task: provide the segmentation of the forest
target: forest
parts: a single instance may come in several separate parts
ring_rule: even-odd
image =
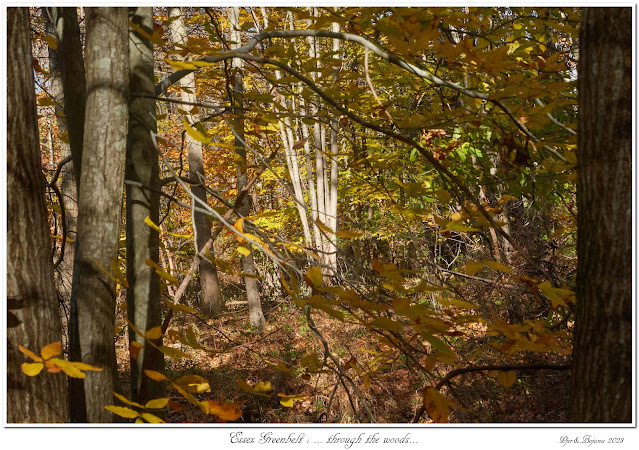
[[[633,43],[632,8],[516,7],[78,7],[7,8],[7,275],[7,423],[284,423],[288,424],[577,423],[631,424],[633,417],[632,189]]]

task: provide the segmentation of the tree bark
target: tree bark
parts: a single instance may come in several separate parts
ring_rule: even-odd
[[[103,407],[114,402],[113,392],[119,390],[114,342],[115,283],[106,272],[110,272],[112,262],[117,263],[121,221],[122,192],[124,177],[128,120],[129,59],[128,40],[128,16],[126,8],[86,8],[87,37],[86,41],[87,93],[82,172],[80,183],[78,229],[72,300],[72,309],[76,309],[79,321],[76,339],[72,338],[70,343],[79,342],[79,348],[71,347],[71,358],[103,369],[103,371],[88,373],[83,383],[86,402],[86,419],[90,422],[113,422],[113,414]],[[82,419],[82,411],[75,419]],[[72,407],[83,407],[72,403]]]
[[[70,303],[72,284],[78,209],[77,204],[77,185],[74,172],[73,161],[65,164],[61,170],[61,190],[65,214],[63,218],[67,239],[64,245],[64,251],[63,258],[56,273],[57,287],[58,292],[67,309]],[[43,14],[47,20],[47,32],[56,38],[58,45],[58,49],[48,48],[51,79],[51,94],[54,100],[59,103],[55,106],[55,111],[58,133],[61,136],[68,132],[64,108],[64,85],[62,77],[63,69],[62,59],[59,50],[61,46],[61,41],[56,28],[54,18],[60,16],[55,10],[60,8],[42,8]],[[71,156],[71,149],[69,143],[59,139],[60,151],[60,160],[62,161]],[[62,319],[63,330],[68,330],[68,318],[65,310]],[[68,343],[63,342],[64,347],[68,349]]]
[[[241,73],[242,61],[236,58],[232,63],[235,73],[233,83],[233,105],[237,108],[235,112],[236,116],[234,127],[239,136],[235,140],[236,152],[240,160],[237,169],[237,189],[239,194],[247,183],[247,161],[244,137],[243,89],[243,78]],[[257,273],[255,267],[252,246],[247,242],[243,244],[249,250],[249,254],[241,257],[243,272],[250,276],[245,276],[244,280],[248,304],[249,323],[260,332],[265,328],[265,319],[262,310],[258,282],[254,277]],[[240,12],[240,7],[228,7],[230,31],[231,49],[239,48],[241,44],[240,26],[239,22]],[[250,215],[250,198],[247,194],[237,210],[242,217]]]
[[[127,292],[127,312],[129,321],[139,330],[143,332],[162,325],[160,281],[159,276],[146,262],[148,258],[157,264],[159,260],[159,232],[145,223],[147,217],[157,225],[159,221],[159,196],[157,192],[160,188],[158,155],[150,132],[157,133],[156,108],[155,100],[150,98],[130,97],[129,126],[127,149],[126,179],[152,187],[156,192],[127,184],[126,191],[127,280],[129,285]],[[129,344],[136,342],[142,346],[139,353],[131,352],[131,400],[144,404],[150,399],[164,397],[164,385],[153,381],[144,375],[143,370],[152,370],[162,373],[164,369],[163,354],[153,347],[145,344],[145,338],[137,334],[129,327]],[[129,93],[154,96],[154,62],[152,41],[130,29],[129,36],[130,74]],[[129,19],[151,36],[153,30],[153,7],[129,8]],[[157,345],[162,345],[159,338]]]
[[[199,268],[200,273],[201,299],[202,308],[207,314],[215,315],[224,309],[224,304],[216,267],[208,258],[202,258]],[[206,203],[207,199],[206,190],[204,186],[205,176],[203,157],[203,144],[195,140],[187,134],[185,140],[188,154],[189,178],[197,183],[191,185],[191,191],[195,197]],[[192,219],[195,237],[195,249],[198,253],[211,237],[211,223],[209,217],[205,214],[194,211]],[[185,46],[187,42],[187,35],[180,8],[171,8],[169,14],[174,19],[171,23],[171,33],[176,44]],[[191,72],[179,82],[183,88],[181,95],[183,101],[190,103],[196,102],[195,85],[195,75]],[[183,110],[187,111],[186,118],[191,125],[195,120],[194,115],[190,113],[192,106],[182,105]],[[213,248],[211,247],[208,252],[213,256]],[[197,204],[194,198],[193,203]]]
[[[568,419],[574,422],[632,422],[632,137],[632,10],[628,8],[584,8],[580,33],[579,90],[579,125],[577,194],[578,202],[578,254],[575,344]]]
[[[64,105],[65,119],[67,124],[69,141],[73,160],[73,167],[75,178],[76,188],[79,189],[81,170],[85,114],[86,95],[87,95],[82,43],[78,21],[77,8],[73,7],[57,8],[50,8],[58,37],[58,49],[60,57],[64,94]]]
[[[38,354],[45,345],[62,340],[58,304],[54,284],[52,260],[41,166],[32,60],[29,13],[27,8],[8,8],[7,13],[7,56],[11,64],[7,65],[7,290],[7,421],[11,423],[21,422],[38,423],[69,422],[65,375],[42,372],[33,378],[23,373],[21,364],[28,361],[17,348],[19,344]]]

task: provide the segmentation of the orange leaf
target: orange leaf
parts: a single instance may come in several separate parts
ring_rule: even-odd
[[[48,344],[42,348],[41,352],[42,358],[47,359],[57,356],[62,353],[61,341],[59,341],[52,343]]]
[[[24,347],[20,345],[18,345],[19,350],[24,354],[33,360],[38,362],[42,362],[42,358],[39,356],[38,356],[29,350]]]
[[[144,370],[144,371],[147,376],[155,381],[167,381],[168,379],[166,376],[158,372],[150,370]]]
[[[208,414],[214,415],[225,421],[234,421],[240,418],[242,415],[241,407],[243,402],[230,403],[228,402],[221,403],[211,400],[201,401],[200,404],[204,412]]]
[[[143,345],[138,342],[134,342],[136,341],[130,343],[129,348],[130,354],[132,359],[137,360],[138,357],[140,352],[143,347]]]

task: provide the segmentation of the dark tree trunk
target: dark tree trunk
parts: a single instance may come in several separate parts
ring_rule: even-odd
[[[127,291],[127,310],[129,321],[142,332],[161,325],[161,304],[160,281],[158,275],[145,261],[149,258],[157,264],[159,260],[159,233],[144,222],[147,217],[157,225],[159,220],[159,193],[127,184],[126,191],[127,280],[129,284]],[[131,96],[127,153],[126,179],[159,189],[159,169],[158,156],[150,133],[157,131],[155,100]],[[163,384],[152,381],[142,373],[145,368],[163,373],[164,363],[163,354],[150,345],[145,345],[145,339],[129,328],[129,343],[137,342],[143,346],[138,355],[131,353],[131,400],[144,404],[151,399],[165,396]],[[154,71],[153,46],[150,40],[131,30],[129,34],[130,69],[130,93],[154,96]],[[153,30],[153,11],[151,7],[129,8],[129,19],[151,35]]]
[[[7,65],[7,278],[7,422],[52,423],[69,421],[66,380],[63,374],[52,374],[44,371],[32,378],[22,372],[22,363],[27,361],[18,348],[19,344],[39,354],[44,345],[62,340],[58,304],[54,286],[53,267],[44,193],[44,178],[41,171],[41,166],[32,60],[29,13],[27,8],[8,8],[7,13],[7,57],[11,63]]]
[[[574,422],[631,422],[632,416],[632,128],[632,8],[586,8],[583,13],[580,37],[579,88],[578,203],[578,255],[576,321],[574,357],[569,410],[569,419]]]
[[[128,8],[86,8],[87,41],[86,45],[87,89],[86,114],[79,200],[78,235],[74,268],[72,308],[77,310],[79,329],[75,330],[78,340],[71,338],[71,344],[79,342],[79,348],[71,347],[71,358],[103,369],[103,371],[88,373],[83,383],[86,402],[86,419],[90,422],[113,422],[113,415],[103,407],[114,402],[113,392],[118,389],[114,341],[115,315],[115,283],[105,271],[111,271],[112,262],[117,261],[121,222],[121,213],[128,121],[129,58],[128,43]],[[83,407],[72,402],[71,407]]]
[[[64,96],[64,106],[65,118],[68,129],[69,144],[72,154],[76,185],[79,187],[80,180],[83,143],[85,113],[86,91],[86,85],[84,63],[80,30],[78,22],[77,8],[73,7],[57,8],[50,8],[51,18],[54,22],[58,37],[58,50],[60,58]]]

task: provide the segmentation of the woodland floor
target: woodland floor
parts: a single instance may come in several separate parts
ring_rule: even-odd
[[[351,400],[361,415],[364,410],[355,396],[350,400],[341,386],[336,389],[337,377],[332,374],[315,374],[303,377],[300,372],[288,373],[275,367],[279,362],[297,364],[305,354],[314,351],[322,356],[322,346],[308,326],[299,308],[292,307],[288,302],[263,304],[268,326],[265,334],[257,335],[248,330],[245,309],[229,310],[217,318],[203,320],[193,315],[184,316],[173,320],[171,327],[183,332],[191,325],[199,341],[208,351],[181,347],[180,343],[164,343],[192,354],[192,359],[166,359],[166,374],[173,381],[184,375],[195,374],[204,377],[210,385],[211,392],[198,395],[198,400],[243,401],[243,416],[236,422],[261,423],[304,423],[321,422],[356,423]],[[462,408],[453,410],[449,420],[454,423],[560,423],[566,421],[566,406],[569,371],[543,371],[518,372],[516,382],[507,390],[487,374],[477,373],[462,375],[454,379],[454,389],[443,387],[442,392]],[[411,423],[421,403],[418,391],[429,384],[405,357],[398,357],[378,371],[368,384],[350,368],[348,373],[359,386],[379,423]],[[369,362],[385,348],[358,325],[338,322],[318,311],[313,316],[314,321],[329,343],[334,354],[344,363],[355,357],[362,364],[367,357]],[[168,411],[167,421],[171,423],[205,423],[216,422],[215,416],[205,415],[194,407],[179,411]],[[124,333],[116,344],[119,369],[125,395],[129,389],[129,362],[126,347],[127,338]],[[244,391],[238,386],[237,376],[253,385],[259,381],[271,381],[272,395],[266,398]],[[311,401],[296,402],[291,408],[280,405],[277,393],[289,395],[302,394]],[[455,348],[460,356],[469,356],[474,349],[467,344],[467,348]],[[440,373],[445,374],[452,368],[436,366]],[[424,413],[420,423],[432,422]],[[481,340],[484,332],[476,329],[476,337]],[[485,359],[480,364],[496,363]]]

